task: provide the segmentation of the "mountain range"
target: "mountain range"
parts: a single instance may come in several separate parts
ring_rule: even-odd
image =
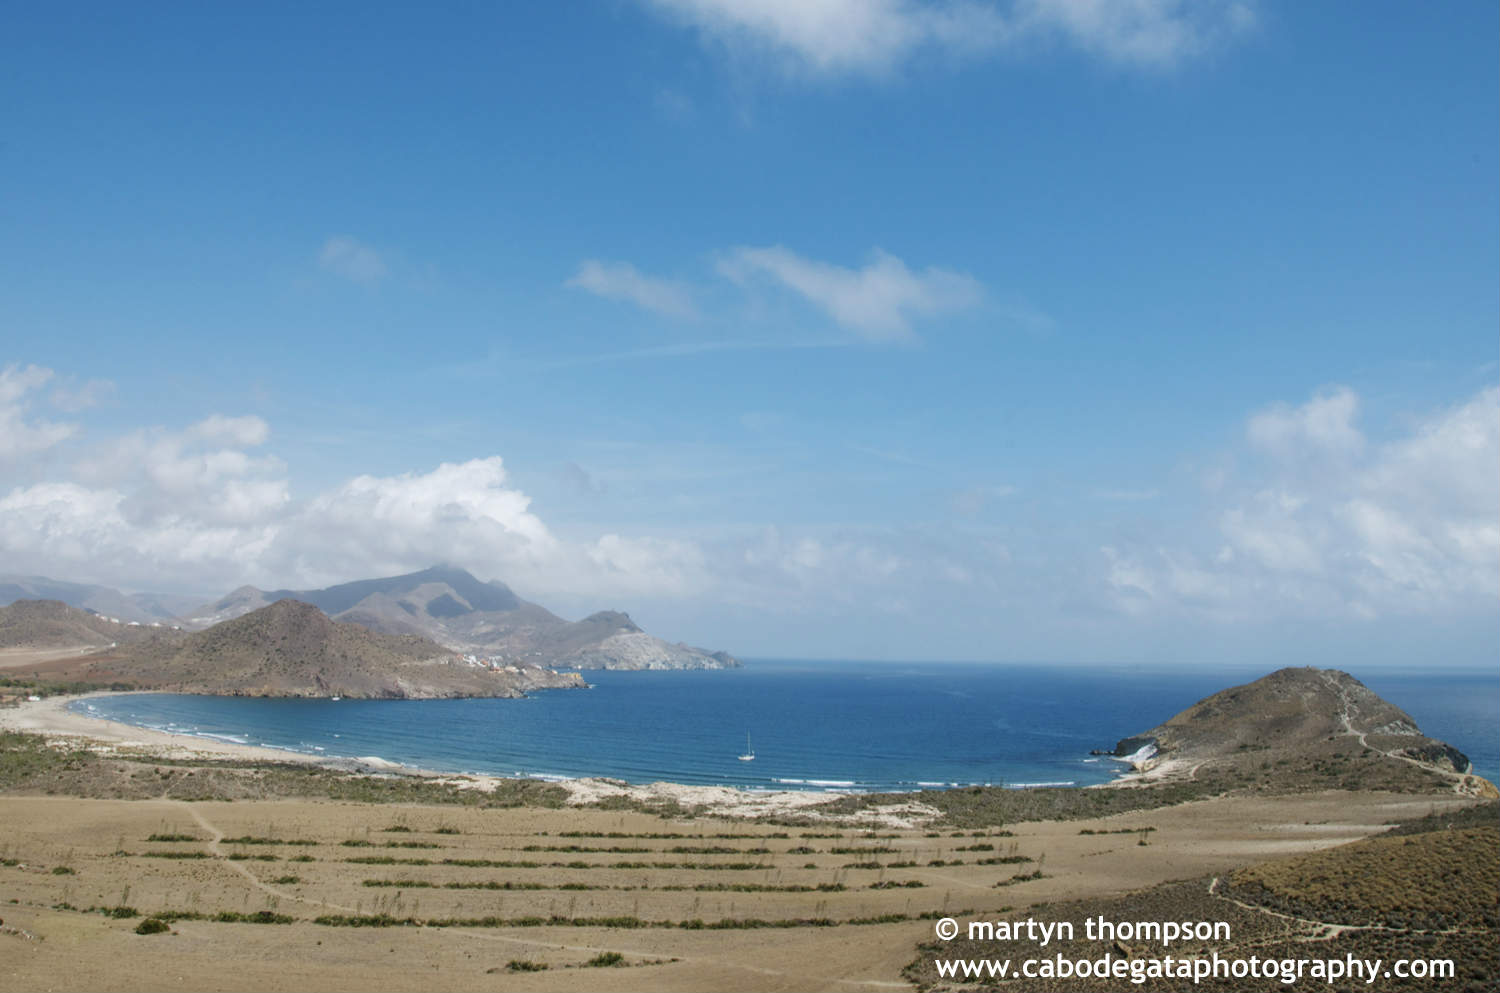
[[[492,659],[500,663],[586,669],[697,669],[737,667],[740,663],[730,654],[666,641],[643,632],[624,611],[600,611],[573,623],[539,605],[520,598],[502,582],[482,582],[463,569],[441,565],[411,574],[350,582],[321,589],[265,591],[245,585],[217,600],[193,606],[190,598],[152,594],[124,594],[110,588],[57,581],[39,577],[0,576],[0,604],[30,598],[52,599],[118,620],[177,625],[189,631],[203,630],[286,599],[311,604],[336,621],[358,625],[378,634],[419,636],[451,651]]]
[[[383,635],[356,624],[334,621],[313,605],[291,599],[283,599],[199,632],[118,622],[54,600],[25,600],[0,608],[0,649],[74,648],[55,658],[7,669],[17,675],[103,684],[124,683],[136,688],[219,695],[417,699],[464,697],[518,697],[537,689],[586,688],[582,676],[533,664],[493,665],[466,658],[418,635]]]
[[[22,600],[55,600],[125,622],[177,624],[179,615],[194,608],[202,599],[190,595],[147,593],[126,594],[111,587],[62,581],[34,575],[0,574],[0,606]]]

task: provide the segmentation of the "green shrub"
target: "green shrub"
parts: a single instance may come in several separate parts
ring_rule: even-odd
[[[135,927],[135,933],[143,935],[148,935],[169,932],[171,929],[168,923],[155,917],[151,917],[143,920]]]
[[[506,966],[507,970],[513,972],[536,972],[548,970],[549,966],[545,963],[537,962],[526,960],[510,960]]]

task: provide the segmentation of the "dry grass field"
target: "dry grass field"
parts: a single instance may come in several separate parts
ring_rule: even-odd
[[[665,818],[636,811],[289,800],[215,801],[91,799],[11,795],[0,797],[0,918],[0,989],[910,989],[902,971],[938,916],[999,915],[1046,902],[1113,897],[1170,879],[1228,871],[1255,858],[1323,849],[1374,833],[1391,821],[1458,807],[1462,800],[1382,794],[1315,794],[1281,798],[1229,798],[1093,820],[1048,821],[972,830],[943,827],[872,832],[827,824],[804,828],[701,818]],[[149,918],[167,924],[158,934],[136,933]]]

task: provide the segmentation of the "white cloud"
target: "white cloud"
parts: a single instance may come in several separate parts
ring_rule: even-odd
[[[383,279],[388,273],[387,265],[379,253],[370,246],[349,235],[333,235],[326,240],[318,254],[318,263],[324,270],[363,285],[373,285]]]
[[[693,318],[697,312],[689,291],[679,283],[647,276],[628,263],[584,260],[576,274],[564,284],[570,287],[578,288],[602,297],[630,302],[644,309],[666,316],[678,318]]]
[[[1257,21],[1253,4],[1231,0],[1019,0],[1013,6],[1012,20],[1020,37],[1032,38],[1055,34],[1084,51],[1126,65],[1163,68],[1204,53],[1252,29]]]
[[[116,385],[111,381],[103,379],[92,379],[81,384],[61,383],[53,387],[48,401],[55,407],[68,412],[77,412],[98,405],[114,394]]]
[[[838,323],[870,341],[913,341],[912,319],[974,307],[983,296],[981,285],[970,276],[933,267],[913,273],[900,258],[877,250],[868,266],[856,270],[801,257],[781,246],[759,248],[743,247],[734,250],[719,262],[719,270],[724,276],[742,284],[757,276],[768,277],[824,311]]]
[[[1161,69],[1199,55],[1246,32],[1255,24],[1254,4],[1232,0],[1010,0],[998,3],[975,0],[645,0],[647,6],[697,31],[705,39],[737,55],[767,55],[791,72],[822,76],[886,73],[924,50],[948,56],[1020,51],[1057,39],[1111,63]]]
[[[693,541],[656,537],[624,537],[614,534],[606,534],[583,549],[588,563],[598,572],[590,585],[597,590],[602,586],[613,594],[678,597],[702,594],[712,583],[712,571],[708,568],[702,547]]]
[[[1304,404],[1295,408],[1279,405],[1252,416],[1247,425],[1247,437],[1254,446],[1282,457],[1297,454],[1353,456],[1364,447],[1364,437],[1354,424],[1358,411],[1358,397],[1348,387],[1336,387],[1320,393]]]
[[[918,48],[929,45],[949,50],[987,45],[1003,34],[1006,26],[995,10],[983,4],[961,2],[922,4],[898,0],[651,0],[651,5],[699,31],[706,38],[738,50],[762,51],[785,60],[788,66],[822,74],[879,71],[903,60]]]
[[[33,365],[7,364],[0,372],[0,460],[17,458],[49,449],[77,433],[78,425],[28,418],[28,409],[34,396],[53,378],[53,370]]]
[[[1406,436],[1372,445],[1355,425],[1359,398],[1347,388],[1321,393],[1297,408],[1281,407],[1255,414],[1246,425],[1249,443],[1276,456],[1262,476],[1209,495],[1221,503],[1203,550],[1165,546],[1107,553],[1108,571],[1123,610],[1141,611],[1143,595],[1155,610],[1199,609],[1207,603],[1220,616],[1363,618],[1441,616],[1473,609],[1491,610],[1500,588],[1500,389],[1490,388],[1454,407],[1423,418]],[[1172,577],[1199,560],[1190,569],[1198,578],[1194,601]]]
[[[1493,618],[1500,575],[1500,389],[1491,389],[1418,420],[1395,438],[1365,438],[1356,419],[1360,398],[1337,390],[1247,418],[1244,448],[1273,453],[1273,458],[1240,457],[1219,490],[1188,489],[1199,511],[1173,503],[1169,490],[1139,519],[1041,517],[1035,501],[1001,503],[1010,487],[979,487],[957,494],[934,486],[906,520],[879,527],[834,523],[690,530],[670,523],[657,533],[627,533],[608,527],[552,529],[497,456],[450,462],[412,472],[354,476],[314,492],[296,494],[265,420],[216,414],[174,430],[145,428],[114,440],[45,481],[0,492],[0,560],[8,569],[132,587],[185,588],[218,594],[247,581],[266,588],[312,586],[413,570],[444,560],[512,584],[525,596],[587,608],[678,605],[684,617],[717,609],[751,632],[791,621],[834,646],[834,629],[866,632],[874,640],[941,635],[949,653],[986,654],[985,637],[1056,632],[1063,655],[1087,636],[1106,654],[1136,633],[1205,621],[1198,633],[1319,626],[1341,634],[1368,621],[1437,634],[1454,618]],[[727,477],[705,448],[659,462],[632,447],[627,463],[662,486],[642,497],[655,519],[671,519],[673,494],[691,493],[694,478],[748,480],[766,467],[738,463]],[[43,387],[40,373],[14,374],[0,382],[0,400],[14,403]],[[1325,470],[1330,445],[1341,453],[1337,473]],[[624,480],[610,494],[639,488]]]
[[[288,525],[284,541],[279,542],[276,554],[299,575],[358,576],[417,567],[437,561],[493,564],[486,571],[501,575],[535,571],[558,543],[543,523],[529,511],[530,498],[509,486],[501,458],[495,457],[443,464],[428,473],[408,473],[387,477],[361,475],[311,500]]]

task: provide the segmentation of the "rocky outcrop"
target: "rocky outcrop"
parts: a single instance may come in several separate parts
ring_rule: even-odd
[[[568,668],[589,669],[596,668],[624,670],[697,669],[731,668],[740,665],[736,659],[724,652],[712,652],[681,644],[669,644],[637,630],[620,631],[595,644],[577,650],[557,659],[556,664]]]

